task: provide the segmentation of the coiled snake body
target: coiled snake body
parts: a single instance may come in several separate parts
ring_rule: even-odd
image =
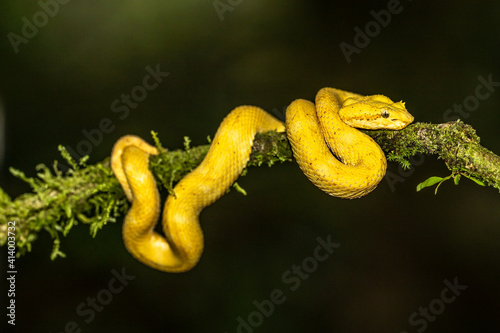
[[[126,248],[136,258],[150,267],[169,272],[185,272],[195,266],[202,254],[204,241],[198,217],[202,209],[219,199],[236,180],[248,162],[255,133],[273,130],[280,132],[286,131],[295,158],[301,169],[318,188],[331,195],[343,198],[356,198],[366,195],[374,189],[385,175],[386,159],[380,147],[370,137],[353,128],[378,129],[402,129],[414,120],[401,101],[396,103],[382,95],[364,96],[332,88],[322,88],[316,96],[316,104],[300,99],[291,103],[286,112],[286,125],[259,108],[252,106],[241,106],[234,109],[222,122],[212,142],[210,149],[202,163],[175,186],[174,193],[167,198],[163,212],[162,221],[165,238],[153,230],[160,215],[160,198],[154,178],[148,167],[149,156],[158,154],[158,150],[136,136],[125,136],[117,141],[112,151],[111,166],[125,193],[132,205],[124,220],[123,237]]]

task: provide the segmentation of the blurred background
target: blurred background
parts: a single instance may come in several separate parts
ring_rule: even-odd
[[[157,131],[163,144],[171,149],[182,148],[183,136],[190,136],[193,145],[205,144],[207,135],[213,136],[221,120],[232,108],[244,104],[258,105],[283,120],[284,108],[296,98],[312,99],[321,87],[330,86],[365,94],[384,94],[395,100],[404,100],[415,121],[439,123],[458,116],[476,129],[484,146],[499,154],[500,54],[499,1],[297,1],[293,0],[261,1],[81,1],[43,0],[39,2],[3,1],[0,5],[0,95],[5,122],[2,136],[0,185],[14,198],[30,189],[7,172],[10,165],[35,176],[35,165],[60,159],[56,145],[63,144],[78,154],[90,154],[90,164],[108,157],[114,142],[123,134],[136,134],[151,142],[150,130]],[[93,240],[86,225],[78,225],[61,243],[67,258],[50,261],[51,239],[42,231],[31,252],[18,261],[16,330],[22,332],[151,332],[159,327],[168,332],[497,332],[499,324],[500,230],[499,191],[481,187],[464,178],[458,186],[445,182],[435,196],[432,188],[416,193],[415,186],[430,176],[448,176],[443,162],[426,155],[412,171],[402,172],[395,163],[389,163],[389,171],[397,181],[384,179],[371,195],[351,201],[330,197],[311,185],[295,163],[253,169],[237,182],[249,192],[246,198],[234,190],[200,214],[206,242],[201,262],[189,273],[175,274],[160,273],[136,261],[126,252],[121,239],[121,221],[106,226]],[[329,238],[340,246],[322,262],[311,260],[319,238]],[[109,293],[116,272],[128,276],[119,292]],[[274,290],[282,291],[278,305],[268,306]],[[465,103],[463,115],[446,110]],[[304,264],[309,273],[294,271],[292,266]],[[488,97],[474,100],[477,89]],[[155,71],[157,80],[145,79]],[[94,133],[93,142],[84,133]],[[6,262],[4,247],[1,267]],[[92,309],[92,297],[98,301]]]

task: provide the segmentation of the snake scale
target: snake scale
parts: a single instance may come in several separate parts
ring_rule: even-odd
[[[199,213],[224,195],[239,176],[248,162],[255,133],[274,130],[280,132],[286,131],[295,158],[301,169],[312,183],[330,195],[342,198],[358,198],[372,192],[386,173],[386,159],[382,150],[370,137],[355,128],[400,130],[413,121],[413,116],[407,111],[403,102],[395,102],[382,95],[365,96],[332,88],[323,88],[317,94],[315,103],[301,99],[293,101],[286,110],[286,125],[256,106],[241,106],[236,108],[222,121],[206,156],[200,165],[180,181],[173,190],[176,195],[169,195],[164,206],[162,218],[164,237],[153,230],[160,216],[160,197],[156,183],[148,166],[149,156],[158,154],[157,149],[136,136],[128,135],[121,138],[115,143],[111,157],[111,166],[131,205],[123,224],[123,237],[126,248],[136,259],[153,268],[168,272],[185,272],[194,267],[202,255],[204,244],[203,235],[199,222]]]

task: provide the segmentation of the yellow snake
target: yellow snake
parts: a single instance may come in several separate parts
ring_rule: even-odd
[[[356,198],[366,195],[374,189],[385,175],[386,161],[383,151],[371,138],[354,128],[375,129],[402,129],[413,121],[413,117],[406,109],[403,102],[396,103],[382,95],[364,96],[332,88],[322,88],[316,96],[316,104],[300,99],[293,101],[286,111],[286,125],[256,106],[241,106],[234,109],[221,123],[205,158],[199,166],[180,181],[174,188],[175,195],[168,196],[163,211],[162,221],[165,237],[155,232],[154,228],[160,215],[160,198],[156,183],[148,166],[149,156],[158,154],[157,149],[136,136],[127,135],[117,141],[112,151],[111,166],[127,197],[132,204],[125,218],[123,226],[123,237],[126,248],[137,259],[150,267],[169,272],[185,272],[194,267],[201,257],[204,245],[203,235],[199,222],[199,215],[202,209],[219,199],[237,179],[248,162],[255,134],[272,130],[280,132],[286,131],[295,158],[301,169],[318,188],[331,195],[343,198]]]

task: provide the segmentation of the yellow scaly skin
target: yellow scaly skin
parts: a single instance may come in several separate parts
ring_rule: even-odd
[[[287,136],[291,145],[294,156],[301,169],[313,184],[328,194],[336,197],[354,199],[372,192],[384,176],[386,171],[386,159],[384,153],[371,137],[355,129],[354,127],[368,129],[390,129],[397,130],[405,127],[414,120],[412,115],[406,110],[403,102],[395,103],[383,95],[363,96],[332,88],[322,88],[316,96],[316,105],[306,100],[294,100],[286,110],[286,120]]]
[[[202,231],[199,224],[199,215],[202,209],[213,203],[224,194],[239,176],[248,161],[255,134],[272,130],[285,132],[285,125],[258,107],[250,106],[241,106],[234,109],[222,122],[213,140],[209,151],[202,163],[178,183],[174,189],[175,196],[170,195],[165,204],[162,221],[165,238],[154,231],[160,213],[160,197],[153,176],[148,167],[149,156],[158,154],[157,150],[136,136],[125,136],[118,140],[113,149],[111,160],[111,166],[125,193],[132,205],[124,220],[123,237],[126,248],[133,256],[148,266],[167,272],[185,272],[194,267],[201,256],[204,244]],[[407,112],[402,102],[395,103],[383,95],[365,96],[325,87],[316,95],[316,106],[307,100],[296,100],[287,109],[286,131],[296,160],[304,173],[317,187],[331,195],[343,198],[358,198],[371,192],[385,175],[386,159],[380,147],[368,136],[351,127],[374,129],[402,129],[413,121],[413,117]],[[330,149],[340,160],[333,156]]]
[[[202,231],[200,227],[198,217],[202,209],[219,199],[236,180],[248,162],[255,133],[275,130],[281,132],[285,130],[284,124],[261,109],[253,106],[240,106],[233,110],[222,122],[213,140],[208,153],[200,165],[180,181],[174,188],[175,196],[170,195],[165,204],[162,221],[166,239],[153,231],[159,215],[159,196],[153,176],[148,167],[149,154],[158,154],[157,150],[136,136],[126,136],[118,140],[113,149],[111,160],[111,166],[132,205],[124,221],[123,230],[124,243],[129,252],[140,261],[154,268],[169,272],[184,272],[195,266],[201,256],[204,244]]]

